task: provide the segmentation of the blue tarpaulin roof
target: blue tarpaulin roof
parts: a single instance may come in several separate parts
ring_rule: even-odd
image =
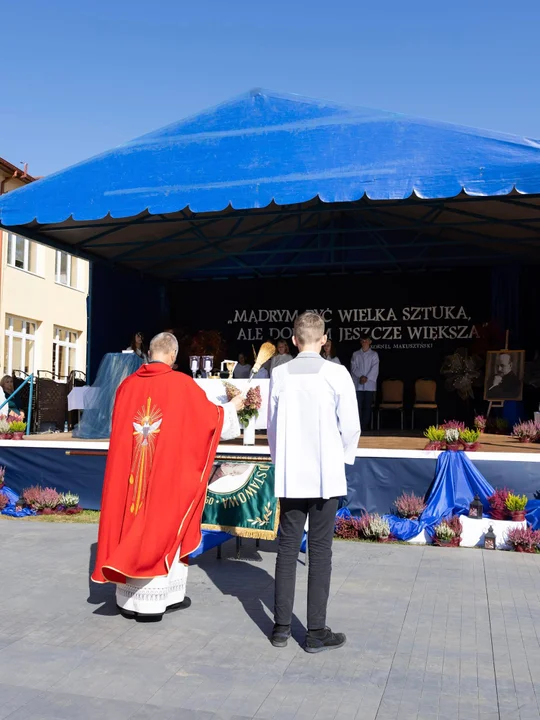
[[[0,201],[2,224],[21,225],[36,219],[40,223],[60,223],[71,216],[76,220],[131,217],[147,210],[152,214],[177,212],[187,207],[194,213],[223,210],[229,206],[238,209],[265,207],[273,201],[279,205],[302,203],[318,196],[325,203],[356,201],[365,195],[372,199],[404,199],[414,193],[423,198],[451,198],[462,192],[482,196],[507,194],[515,188],[522,193],[540,193],[540,143],[534,140],[414,118],[400,114],[338,105],[296,96],[254,91],[215,108],[143,136],[89,160],[45,178]]]
[[[326,204],[374,201],[435,200],[460,196],[485,197],[540,194],[540,141],[409,117],[405,115],[257,90],[137,139],[0,198],[0,223],[29,235],[61,247],[74,246],[77,252],[99,255],[143,269],[156,258],[163,264],[175,247],[176,271],[184,266],[191,249],[200,254],[198,265],[220,260],[220,253],[201,253],[218,238],[220,243],[240,237],[232,223],[234,212],[272,207],[275,214],[266,216],[264,226],[273,226],[273,237],[295,229],[278,223],[279,206],[297,206],[314,201]],[[232,225],[220,227],[218,235],[207,234],[198,223],[201,213],[229,213]],[[185,227],[157,226],[157,217],[174,215]],[[130,224],[113,223],[118,218],[137,218],[139,236]],[[249,227],[251,238],[263,226]],[[183,251],[178,255],[176,241],[181,238]],[[533,226],[521,226],[524,238]],[[232,249],[246,251],[241,243]],[[405,222],[394,217],[394,225]],[[145,250],[153,247],[151,258]],[[481,220],[477,213],[469,218]]]

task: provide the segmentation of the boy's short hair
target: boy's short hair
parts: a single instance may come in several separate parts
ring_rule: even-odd
[[[360,340],[372,340],[371,336],[367,333],[362,333],[360,336]]]
[[[294,326],[294,334],[299,344],[303,345],[316,342],[323,337],[325,329],[325,324],[323,318],[315,312],[304,312],[295,319]]]

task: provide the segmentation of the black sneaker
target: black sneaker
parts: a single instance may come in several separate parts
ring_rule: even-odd
[[[279,625],[275,624],[272,633],[270,640],[271,640],[271,644],[275,647],[285,647],[291,635],[291,627],[286,625]]]
[[[346,636],[342,633],[333,633],[329,627],[325,627],[323,630],[307,631],[304,647],[304,650],[309,653],[318,653],[328,650],[342,648],[346,642]]]

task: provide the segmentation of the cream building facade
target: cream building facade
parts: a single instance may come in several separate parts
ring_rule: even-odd
[[[1,375],[21,371],[28,374],[39,370],[50,372],[56,379],[65,379],[72,370],[86,372],[87,318],[87,299],[89,284],[89,262],[40,244],[13,233],[0,230],[1,248],[0,305],[0,351]],[[35,179],[0,158],[0,193],[15,189]]]

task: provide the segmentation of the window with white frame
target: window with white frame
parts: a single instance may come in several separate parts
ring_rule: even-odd
[[[55,277],[57,283],[73,288],[78,288],[77,259],[66,252],[56,251],[56,264]]]
[[[10,266],[33,273],[37,273],[37,252],[38,254],[37,244],[28,239],[13,233],[8,233],[8,239],[7,262]]]
[[[53,362],[52,360],[53,375],[57,378],[64,378],[68,376],[70,372],[77,369],[77,344],[79,333],[75,331],[55,326],[54,330],[53,345]]]
[[[11,375],[14,370],[21,370],[27,373],[33,373],[34,371],[36,332],[37,325],[36,321],[26,319],[14,316],[6,316],[4,367],[5,373]]]

